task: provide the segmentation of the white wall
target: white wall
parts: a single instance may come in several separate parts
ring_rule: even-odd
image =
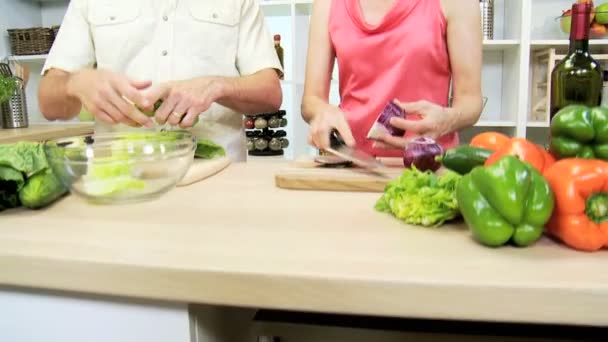
[[[0,42],[0,57],[7,56],[10,52],[9,38],[8,37],[7,29],[12,28],[23,28],[39,26],[41,25],[42,21],[40,9],[40,3],[36,1],[18,0],[0,0],[0,33],[1,37]]]
[[[41,9],[42,21],[42,25],[46,27],[50,27],[56,25],[60,25],[62,21],[68,5],[70,0],[55,0],[53,1],[46,1],[42,3]]]

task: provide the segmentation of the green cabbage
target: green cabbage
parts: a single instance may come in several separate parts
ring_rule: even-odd
[[[405,169],[401,176],[387,185],[383,194],[374,206],[377,211],[390,213],[405,223],[429,227],[437,227],[460,215],[459,209],[455,194],[457,185],[462,176],[452,171],[448,171],[440,176],[430,171],[422,172],[412,165],[412,169]]]

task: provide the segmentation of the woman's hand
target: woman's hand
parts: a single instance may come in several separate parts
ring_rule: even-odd
[[[429,137],[436,140],[438,138],[452,131],[455,115],[452,110],[427,101],[421,101],[409,103],[405,103],[395,100],[394,103],[404,110],[406,114],[417,114],[421,116],[422,120],[411,120],[395,117],[391,119],[390,124],[395,127],[405,131],[408,137],[397,137],[387,134],[380,138],[374,147],[391,149],[398,148],[402,149],[407,145],[408,141],[417,137],[422,136]]]
[[[336,129],[347,146],[355,146],[355,141],[344,114],[339,108],[331,105],[326,105],[316,114],[310,122],[309,141],[310,144],[322,150],[330,147],[330,134],[332,130]]]
[[[155,111],[155,119],[160,124],[168,123],[173,126],[179,125],[183,128],[191,127],[199,114],[205,111],[215,102],[222,97],[225,92],[226,85],[220,78],[210,77],[200,77],[188,80],[167,82],[154,87],[144,95],[148,102],[153,104],[159,99],[163,100],[162,105]]]

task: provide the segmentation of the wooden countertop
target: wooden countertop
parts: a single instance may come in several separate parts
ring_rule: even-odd
[[[576,252],[544,238],[532,248],[486,248],[474,242],[463,223],[435,229],[408,226],[387,215],[372,210],[378,194],[301,191],[282,190],[275,187],[273,173],[286,164],[279,162],[251,162],[247,164],[234,164],[218,175],[189,187],[176,188],[157,201],[119,206],[92,206],[71,195],[41,212],[21,210],[0,213],[0,284],[176,301],[312,311],[446,319],[608,325],[608,274],[606,270],[608,252],[590,254]]]
[[[79,135],[93,133],[93,123],[64,123],[58,124],[44,123],[42,124],[31,124],[26,128],[7,129],[0,127],[0,142],[1,144],[27,140],[28,141],[41,141]]]

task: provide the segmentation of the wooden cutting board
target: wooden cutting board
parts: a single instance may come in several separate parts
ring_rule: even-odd
[[[402,174],[403,170],[403,165],[399,166],[395,165],[388,165],[386,176],[377,175],[358,168],[333,168],[323,167],[311,160],[299,160],[291,164],[287,167],[275,174],[275,183],[277,187],[286,189],[301,190],[345,191],[362,192],[383,192],[388,183]]]
[[[186,174],[183,178],[177,185],[178,187],[190,185],[205,179],[214,175],[226,168],[231,162],[230,158],[226,156],[210,160],[200,159],[194,159],[189,169]]]

